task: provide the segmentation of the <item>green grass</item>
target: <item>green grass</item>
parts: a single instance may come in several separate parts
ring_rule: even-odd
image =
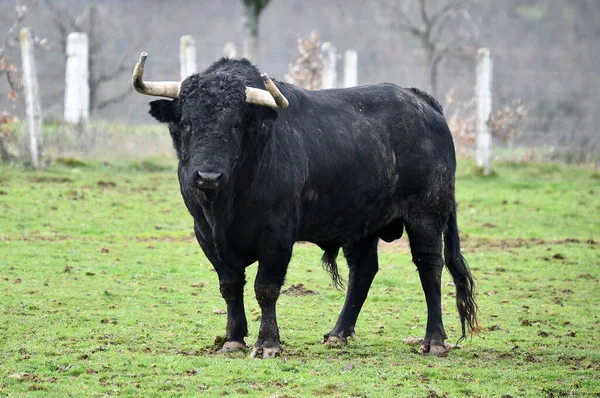
[[[357,325],[357,334],[347,347],[332,349],[318,344],[322,337],[334,324],[344,296],[333,288],[319,261],[321,252],[311,245],[297,244],[285,287],[300,283],[319,294],[293,297],[282,294],[278,307],[280,328],[285,350],[276,360],[251,360],[247,353],[216,354],[215,339],[225,328],[224,303],[219,294],[217,277],[192,237],[192,221],[181,200],[172,159],[156,159],[126,163],[59,163],[45,171],[0,167],[0,396],[30,395],[49,396],[294,396],[437,397],[474,396],[600,396],[600,351],[598,344],[600,289],[599,285],[600,179],[590,170],[553,165],[498,165],[496,177],[477,177],[469,164],[461,165],[457,179],[459,218],[465,254],[478,281],[480,320],[486,329],[443,358],[419,357],[415,347],[401,343],[403,338],[424,335],[426,316],[424,297],[404,239],[381,247],[379,273]],[[461,335],[449,276],[445,273],[443,283],[445,325],[452,343]],[[246,305],[252,345],[257,334],[259,310],[251,290],[255,266],[249,268]]]

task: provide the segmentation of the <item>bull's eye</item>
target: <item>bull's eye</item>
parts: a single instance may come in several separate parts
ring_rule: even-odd
[[[241,126],[242,125],[238,122],[237,122],[233,125],[233,129],[238,130]]]

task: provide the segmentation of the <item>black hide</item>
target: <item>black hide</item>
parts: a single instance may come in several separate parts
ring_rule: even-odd
[[[457,286],[457,303],[464,333],[466,325],[473,331],[477,326],[472,277],[460,253],[454,194],[455,154],[452,138],[438,102],[423,91],[384,84],[343,89],[309,91],[281,82],[275,82],[291,104],[283,111],[245,103],[245,86],[264,88],[257,69],[246,60],[222,59],[203,72],[183,81],[179,99],[151,101],[150,115],[168,124],[179,161],[178,173],[183,199],[194,220],[197,240],[219,275],[222,294],[227,303],[228,315],[225,350],[242,346],[248,329],[243,306],[244,269],[255,261],[260,262],[254,291],[263,312],[261,325],[253,356],[274,356],[280,352],[275,306],[295,241],[310,241],[324,249],[323,263],[337,283],[341,283],[335,261],[339,248],[343,249],[349,265],[348,298],[337,323],[324,339],[344,341],[354,332],[355,323],[377,269],[377,243],[379,238],[389,241],[400,238],[405,230],[409,236],[414,261],[420,274],[428,305],[428,323],[422,351],[438,354],[446,337],[441,318],[442,233],[445,233],[446,261]],[[203,186],[198,175],[218,176],[218,182]]]

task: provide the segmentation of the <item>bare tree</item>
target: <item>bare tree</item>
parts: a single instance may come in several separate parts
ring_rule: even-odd
[[[243,20],[242,18],[243,28],[243,51],[244,57],[254,63],[258,62],[258,50],[259,18],[261,13],[268,4],[269,4],[270,0],[242,0],[244,7]]]
[[[16,67],[5,54],[5,51],[8,46],[15,45],[19,42],[13,37],[18,31],[19,26],[36,3],[34,0],[24,4],[17,2],[15,6],[16,16],[12,25],[3,37],[0,49],[0,76],[6,74],[10,89],[8,97],[14,104],[18,99],[19,93],[23,87],[21,75]],[[0,159],[4,162],[9,162],[16,157],[9,148],[13,138],[12,130],[9,125],[17,120],[9,112],[0,112]]]
[[[477,29],[471,18],[468,9],[476,0],[448,0],[446,4],[434,10],[432,6],[433,1],[427,0],[414,0],[408,1],[384,0],[386,5],[384,11],[388,18],[392,19],[391,26],[408,33],[418,40],[426,55],[426,62],[429,69],[429,77],[431,94],[437,97],[439,69],[442,62],[451,55],[463,55],[467,54],[472,58],[474,54],[474,49],[472,45],[477,36]]]
[[[72,14],[72,8],[61,0],[46,0],[54,25],[58,32],[61,52],[66,55],[68,35],[72,32],[80,32],[88,34],[89,44],[89,61],[88,61],[90,97],[90,115],[110,104],[123,101],[132,91],[127,87],[108,96],[101,98],[101,87],[119,78],[125,73],[130,73],[130,57],[131,51],[118,51],[123,55],[118,59],[107,62],[107,56],[114,51],[109,46],[115,42],[107,38],[107,32],[111,32],[114,24],[113,19],[103,15],[102,9],[96,3],[88,4],[79,15]],[[135,48],[140,46],[146,35],[139,35],[139,41],[130,46]]]
[[[18,43],[17,39],[13,37],[18,30],[19,26],[33,7],[35,4],[35,0],[32,0],[31,2],[23,4],[17,2],[15,8],[17,14],[13,24],[5,34],[0,47],[0,76],[6,74],[9,85],[11,89],[8,95],[10,99],[15,100],[18,98],[18,94],[22,89],[22,80],[17,68],[9,59],[5,54],[5,50],[8,46],[15,45]]]

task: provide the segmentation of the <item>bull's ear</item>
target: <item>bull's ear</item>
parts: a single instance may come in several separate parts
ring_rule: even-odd
[[[179,122],[180,117],[178,113],[177,106],[177,100],[170,100],[163,99],[150,102],[150,107],[149,114],[162,123],[175,123]]]

